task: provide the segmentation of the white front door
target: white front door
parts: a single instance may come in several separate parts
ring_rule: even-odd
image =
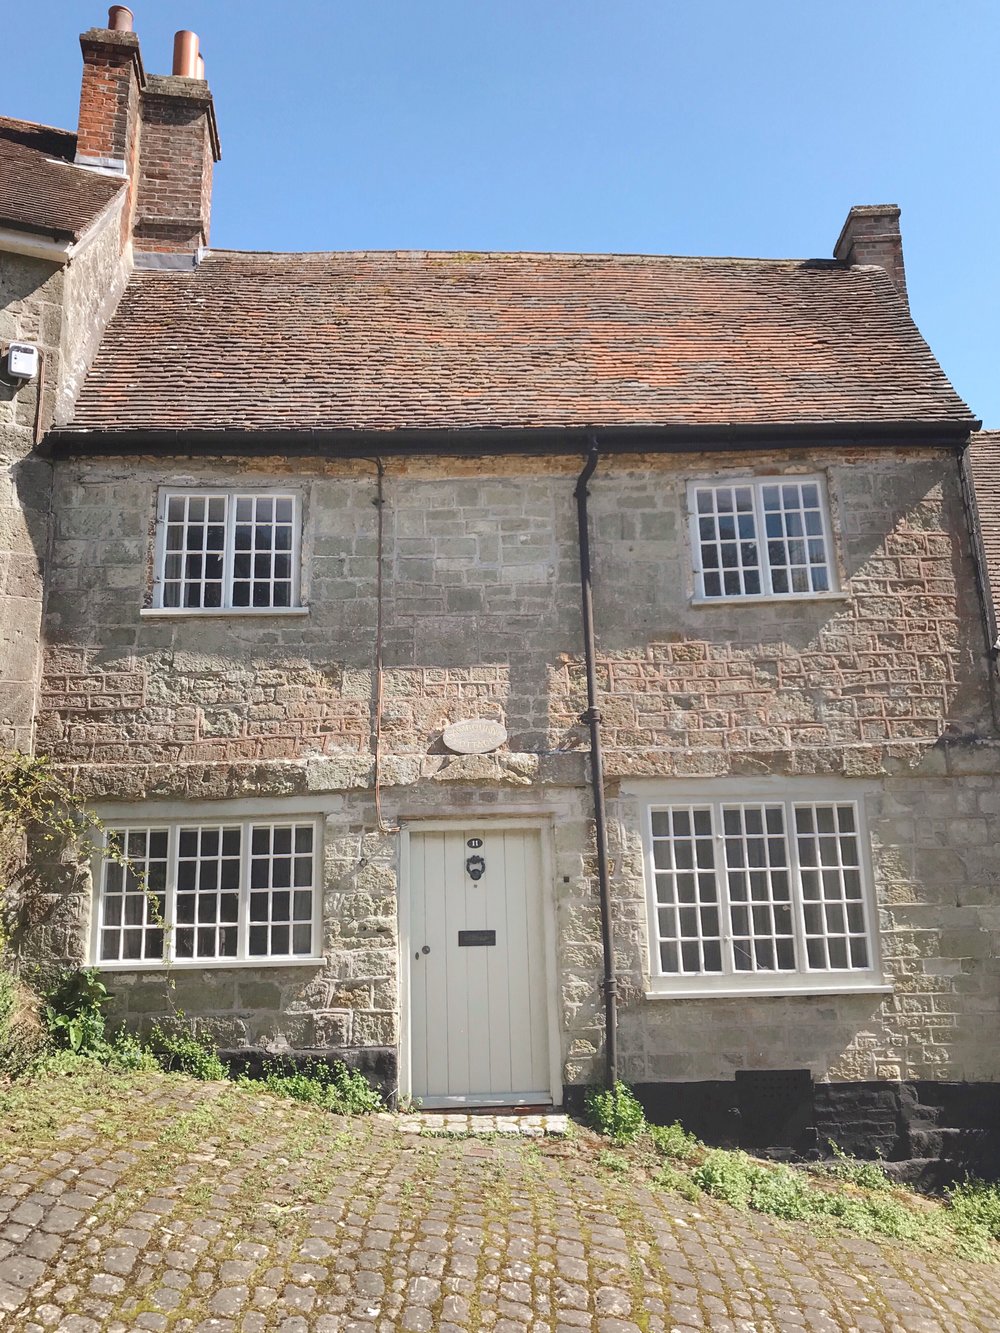
[[[410,908],[409,939],[411,1092],[426,1107],[544,1104],[551,1102],[540,831],[536,829],[491,828],[488,823],[411,834],[409,858]]]

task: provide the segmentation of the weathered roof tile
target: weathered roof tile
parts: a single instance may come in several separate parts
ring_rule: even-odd
[[[144,271],[134,275],[87,378],[71,431],[362,430],[746,425],[852,423],[969,423],[973,416],[948,382],[883,270],[835,262],[544,254],[366,253],[280,254],[215,251],[191,271]]]
[[[68,240],[77,240],[124,186],[123,179],[95,173],[73,165],[77,137],[70,132],[0,116],[0,226]]]

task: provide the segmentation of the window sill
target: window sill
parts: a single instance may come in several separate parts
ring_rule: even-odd
[[[741,986],[730,986],[657,989],[644,991],[646,1000],[720,999],[729,998],[747,999],[753,997],[787,998],[863,994],[891,994],[895,988],[890,984],[867,981],[859,983],[829,982],[825,983],[820,981],[794,985],[772,985],[757,987]]]
[[[302,617],[310,615],[310,607],[277,608],[174,608],[142,607],[139,612],[141,618],[155,619],[190,618],[195,619],[218,618]]]
[[[297,957],[283,958],[264,957],[249,959],[216,959],[176,960],[171,962],[142,960],[97,962],[90,965],[100,972],[162,972],[251,968],[264,968],[312,966],[325,966],[328,960],[323,956]]]
[[[696,607],[723,606],[729,607],[746,605],[753,606],[764,604],[781,604],[823,602],[848,602],[850,599],[847,593],[840,591],[835,592],[756,595],[713,597],[692,596],[689,600],[689,605]]]

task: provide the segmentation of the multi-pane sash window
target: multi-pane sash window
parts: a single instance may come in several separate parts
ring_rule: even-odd
[[[104,857],[101,874],[96,962],[221,962],[271,958],[306,958],[314,956],[317,942],[316,828],[312,821],[233,820],[224,822],[109,828],[106,839],[116,855]]]
[[[715,981],[733,988],[779,987],[784,979],[792,990],[807,978],[853,984],[874,974],[870,911],[859,807],[855,801],[804,802],[782,798],[748,801],[721,799],[651,806],[648,811],[647,842],[653,980],[681,992],[693,983]]]
[[[743,598],[773,596],[807,596],[828,593],[833,589],[830,534],[821,482],[814,478],[752,480],[722,484],[692,483],[689,494],[697,596],[704,598]]]
[[[296,496],[288,494],[180,491],[161,493],[155,605],[160,608],[197,610],[282,609],[297,605],[298,511]]]

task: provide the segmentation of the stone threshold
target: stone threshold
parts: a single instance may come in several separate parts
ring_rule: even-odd
[[[500,1136],[537,1138],[546,1136],[565,1137],[569,1131],[569,1118],[565,1113],[517,1114],[416,1112],[396,1115],[382,1113],[381,1118],[394,1122],[400,1133],[438,1137],[483,1137]]]

